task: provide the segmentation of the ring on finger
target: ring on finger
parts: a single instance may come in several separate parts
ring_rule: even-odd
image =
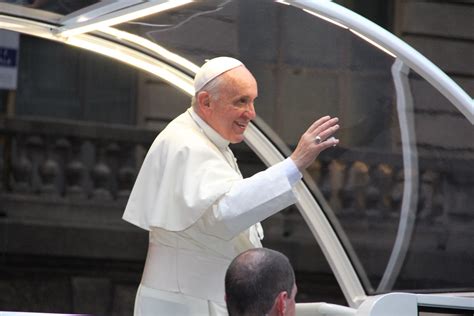
[[[316,144],[320,144],[322,141],[322,139],[318,134],[315,138],[315,142]]]

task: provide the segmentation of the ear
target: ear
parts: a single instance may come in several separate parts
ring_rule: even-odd
[[[285,315],[287,307],[287,305],[288,293],[285,291],[281,292],[280,292],[277,297],[277,303],[276,301],[278,315]]]
[[[211,115],[211,101],[210,94],[206,91],[200,91],[196,96],[197,109],[196,109],[198,114],[207,122],[208,117]]]
[[[206,91],[202,91],[198,93],[197,98],[197,102],[200,108],[202,109],[205,107],[209,107],[210,105],[210,94]]]

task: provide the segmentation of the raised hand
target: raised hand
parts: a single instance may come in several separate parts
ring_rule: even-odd
[[[339,140],[331,136],[339,129],[338,121],[338,117],[332,118],[329,116],[324,116],[313,123],[301,137],[296,148],[290,157],[291,157],[300,171],[302,171],[308,167],[322,151],[330,147],[335,146],[339,143]]]

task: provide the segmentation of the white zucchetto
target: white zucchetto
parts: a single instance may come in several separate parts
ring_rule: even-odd
[[[209,82],[213,79],[217,77],[225,72],[237,67],[244,65],[242,62],[234,58],[228,57],[217,57],[207,61],[199,70],[196,74],[194,80],[194,86],[195,92],[199,91]]]

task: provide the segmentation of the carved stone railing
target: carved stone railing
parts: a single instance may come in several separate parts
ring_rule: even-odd
[[[353,214],[359,216],[398,217],[402,200],[404,184],[403,162],[400,154],[385,153],[356,150],[338,149],[326,152],[307,170],[319,188],[333,210],[340,216]],[[425,155],[419,157],[419,177],[418,206],[417,215],[418,219],[431,219],[451,215],[467,218],[474,219],[471,205],[474,205],[474,172],[472,159],[454,158],[450,160],[443,160],[438,153],[436,157]],[[465,203],[456,203],[461,198]]]
[[[144,156],[149,146],[158,132],[130,127],[81,122],[64,121],[47,119],[17,118],[1,118],[0,123],[0,150],[2,154],[0,160],[0,192],[33,195],[55,198],[107,201],[123,201],[127,199]]]
[[[125,203],[145,154],[158,131],[120,125],[32,118],[0,118],[0,193],[12,193],[64,199],[100,201],[119,201]],[[337,148],[324,153],[308,170],[333,210],[340,215],[351,214],[386,217],[398,215],[403,191],[403,179],[402,160],[400,155]],[[457,159],[453,165],[448,165],[436,158],[420,157],[419,214],[420,219],[456,215],[473,218],[470,205],[474,205],[474,186],[472,162],[465,159]],[[243,168],[256,169],[250,165],[261,164],[257,159],[252,158],[247,147],[238,145],[234,149],[240,161],[247,159]]]
[[[79,122],[32,118],[1,118],[0,123],[0,192],[42,196],[46,197],[100,201],[126,201],[146,151],[156,135],[160,131],[155,131],[133,127],[84,122]],[[335,212],[342,214],[358,213],[367,215],[396,216],[400,208],[403,186],[403,174],[400,155],[337,149],[324,155],[308,170]],[[439,159],[421,158],[420,163],[419,209],[418,213],[421,218],[430,218],[451,214],[472,217],[469,205],[474,205],[473,196],[474,184],[472,180],[473,174],[470,161],[459,159],[454,166],[440,164]],[[241,152],[240,156],[248,155],[246,147],[238,146],[236,150]],[[465,203],[455,203],[460,199],[464,199]]]

